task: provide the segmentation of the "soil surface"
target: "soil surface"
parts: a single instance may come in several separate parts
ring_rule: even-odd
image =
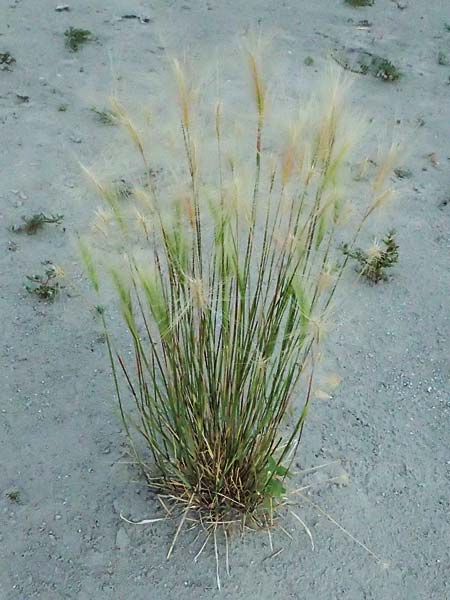
[[[2,376],[0,417],[0,599],[153,600],[179,599],[440,600],[450,599],[450,397],[449,393],[450,295],[450,68],[442,58],[450,55],[449,0],[376,0],[373,6],[356,9],[340,0],[153,0],[70,0],[70,10],[55,11],[56,0],[0,0],[0,53],[10,52],[0,71],[0,365]],[[93,207],[78,163],[109,165],[124,140],[118,129],[101,123],[90,107],[104,108],[112,87],[124,92],[139,108],[159,93],[169,69],[167,57],[189,55],[195,63],[239,60],[239,42],[255,28],[272,38],[271,52],[287,98],[319,78],[332,51],[356,48],[390,60],[403,74],[395,83],[366,74],[353,75],[352,108],[362,108],[387,134],[404,142],[403,178],[392,178],[399,195],[382,221],[371,222],[368,234],[381,235],[392,225],[397,231],[401,258],[388,281],[375,286],[348,277],[343,284],[336,326],[330,336],[330,358],[344,380],[331,401],[317,401],[307,427],[300,456],[302,469],[338,460],[349,479],[336,485],[324,481],[336,473],[336,463],[301,479],[314,486],[309,498],[377,556],[373,556],[310,503],[299,501],[294,509],[312,531],[314,551],[301,524],[292,517],[283,524],[292,537],[273,532],[274,551],[284,550],[272,559],[268,536],[263,532],[231,541],[229,578],[225,572],[224,548],[220,546],[222,591],[216,590],[214,549],[208,546],[196,564],[193,559],[200,546],[182,535],[169,562],[165,558],[176,528],[173,522],[139,526],[122,521],[119,512],[134,520],[161,515],[160,508],[134,469],[127,463],[126,442],[118,416],[100,323],[89,305],[89,289],[73,241],[89,225]],[[61,266],[67,275],[57,301],[44,303],[25,290],[25,275],[43,272],[45,260]],[[65,215],[62,225],[48,224],[33,236],[9,231],[23,216],[41,212]],[[96,38],[73,53],[64,46],[64,31],[71,26],[89,29]]]

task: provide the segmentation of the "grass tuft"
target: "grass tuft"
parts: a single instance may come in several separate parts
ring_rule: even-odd
[[[348,222],[349,206],[341,186],[349,184],[347,156],[351,146],[345,123],[345,83],[336,75],[314,107],[314,112],[293,123],[286,137],[275,127],[276,140],[270,138],[271,125],[267,102],[267,87],[256,55],[248,54],[253,97],[253,124],[244,119],[244,132],[238,139],[218,101],[211,108],[211,137],[205,124],[198,132],[200,109],[179,61],[174,63],[178,94],[180,145],[171,144],[173,162],[160,178],[158,148],[152,145],[152,165],[146,152],[144,136],[115,97],[111,103],[114,116],[126,132],[141,161],[144,174],[132,188],[126,203],[120,201],[119,192],[82,167],[106,205],[96,216],[106,247],[93,253],[83,241],[80,247],[82,259],[97,296],[96,305],[103,305],[98,278],[107,275],[111,279],[117,304],[132,344],[132,360],[127,348],[116,347],[104,311],[98,311],[103,323],[121,415],[135,457],[152,488],[158,491],[169,515],[180,519],[175,540],[185,523],[202,525],[208,538],[216,541],[217,527],[265,527],[273,522],[279,507],[284,504],[293,467],[315,391],[314,378],[333,298],[347,261],[342,264],[337,234]],[[352,223],[350,253],[366,220],[388,197],[389,170],[394,166],[393,150],[378,171],[366,206],[359,206],[359,218]],[[238,145],[246,149],[241,154],[228,151]],[[115,263],[110,259],[114,248],[118,257]],[[199,133],[207,149],[202,152]]]

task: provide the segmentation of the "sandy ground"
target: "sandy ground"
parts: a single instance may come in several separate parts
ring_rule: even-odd
[[[450,67],[438,64],[438,51],[450,52],[450,33],[443,26],[450,16],[448,0],[375,1],[373,8],[352,9],[339,0],[245,0],[173,0],[146,2],[135,0],[72,0],[70,12],[55,12],[55,0],[0,0],[0,52],[9,51],[16,59],[11,71],[0,71],[0,290],[2,391],[0,401],[0,599],[157,600],[180,598],[351,600],[450,599],[449,298],[450,250],[449,120]],[[99,325],[84,298],[88,288],[72,242],[75,233],[86,228],[91,216],[77,158],[92,164],[106,147],[122,139],[116,129],[97,122],[89,109],[93,104],[102,107],[114,80],[138,104],[159,93],[156,82],[167,73],[166,53],[189,53],[197,62],[218,52],[236,57],[236,41],[257,25],[273,37],[272,51],[287,95],[298,90],[299,65],[307,82],[318,76],[333,45],[363,48],[390,58],[405,74],[399,83],[386,83],[369,76],[357,76],[352,101],[387,130],[396,120],[399,137],[407,143],[404,165],[412,171],[412,178],[393,182],[400,194],[383,226],[391,224],[397,228],[402,259],[389,282],[376,287],[347,280],[342,290],[343,308],[332,336],[331,359],[343,376],[343,383],[332,402],[317,403],[305,433],[301,462],[304,468],[339,459],[350,477],[347,486],[319,485],[311,498],[382,559],[378,561],[307,504],[296,509],[312,530],[316,546],[313,552],[301,526],[285,522],[294,539],[275,533],[274,546],[285,550],[271,561],[268,538],[263,532],[232,544],[230,579],[223,573],[223,593],[216,592],[213,549],[209,547],[196,565],[192,559],[198,547],[183,537],[169,563],[164,557],[174,532],[172,523],[138,527],[121,522],[118,511],[136,519],[157,515],[157,505],[135,473],[124,461],[124,436],[116,416],[112,387]],[[70,282],[54,304],[41,303],[24,291],[25,274],[39,272],[45,259],[63,266]],[[64,214],[64,228],[49,226],[35,236],[16,235],[7,230],[25,214],[42,211]],[[74,55],[64,48],[63,31],[70,26],[89,28],[99,39]],[[151,22],[115,19],[126,13],[147,15]],[[362,18],[373,23],[369,30],[356,28]],[[315,59],[314,67],[302,67],[308,54]],[[17,489],[18,503],[7,495]]]

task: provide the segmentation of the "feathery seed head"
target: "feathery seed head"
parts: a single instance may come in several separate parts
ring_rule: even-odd
[[[254,95],[257,109],[260,119],[262,119],[264,115],[266,94],[266,90],[261,78],[259,64],[256,56],[253,52],[249,52],[249,63]]]

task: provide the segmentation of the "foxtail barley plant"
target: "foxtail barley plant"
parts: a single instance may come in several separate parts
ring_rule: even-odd
[[[107,340],[122,419],[138,461],[151,487],[161,494],[168,512],[180,519],[177,534],[186,521],[196,520],[214,540],[218,526],[258,527],[273,522],[287,492],[287,484],[315,392],[313,379],[332,300],[346,264],[339,250],[338,232],[352,221],[343,185],[351,146],[344,118],[344,84],[338,77],[331,82],[321,113],[302,115],[286,138],[266,146],[265,133],[269,126],[268,96],[256,55],[248,55],[255,108],[248,153],[241,159],[224,151],[235,141],[221,103],[216,103],[209,114],[216,156],[203,163],[194,116],[197,108],[196,98],[179,62],[174,63],[180,115],[179,130],[183,151],[174,161],[185,164],[181,184],[173,194],[165,176],[159,180],[139,129],[115,97],[110,105],[116,121],[124,127],[141,161],[145,177],[124,200],[113,187],[86,170],[106,205],[97,212],[95,227],[110,244],[117,242],[123,261],[120,267],[108,265],[124,324],[132,341],[133,361],[115,346],[114,339],[108,332]],[[358,207],[352,235],[354,242],[366,220],[390,195],[386,185],[392,162],[392,152],[379,169],[366,204]],[[105,269],[100,254],[85,240],[80,243],[82,257],[96,293],[100,290],[99,270]],[[100,315],[106,325],[107,312]]]

